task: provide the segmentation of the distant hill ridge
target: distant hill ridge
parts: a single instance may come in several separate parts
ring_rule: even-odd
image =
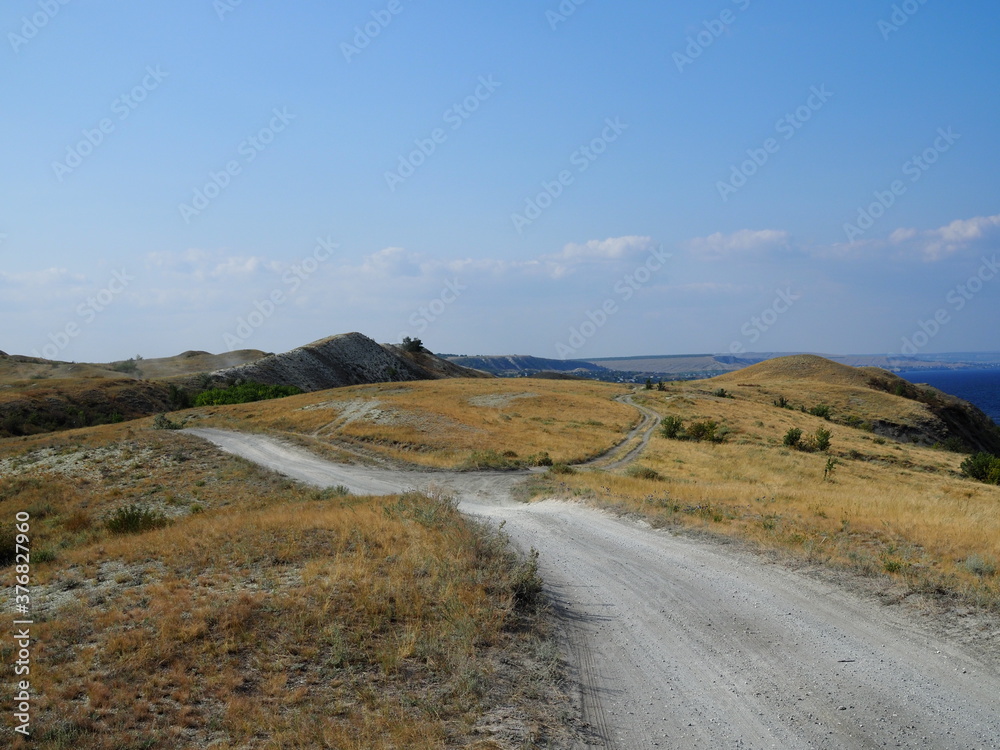
[[[294,385],[308,392],[337,387],[372,383],[423,380],[451,377],[492,377],[488,374],[464,367],[426,352],[407,352],[397,346],[380,344],[358,332],[351,332],[332,336],[283,353],[269,355],[256,361],[214,371],[211,375],[213,381],[224,383],[240,379],[274,385]]]
[[[577,371],[598,372],[608,371],[605,367],[591,362],[578,360],[564,360],[544,358],[528,355],[482,355],[478,356],[449,356],[447,360],[460,366],[497,374],[514,374],[523,373],[527,374],[545,371],[558,372],[573,372]]]

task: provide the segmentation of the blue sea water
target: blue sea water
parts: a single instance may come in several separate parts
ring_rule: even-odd
[[[1000,424],[1000,369],[973,369],[969,370],[927,370],[900,372],[899,375],[915,383],[926,383],[945,392],[966,400],[977,406],[995,421]]]

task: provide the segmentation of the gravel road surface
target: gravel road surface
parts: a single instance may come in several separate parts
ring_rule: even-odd
[[[335,464],[269,437],[205,429],[187,431],[290,477],[319,486],[343,484],[356,493],[381,494],[438,486],[457,494],[464,512],[499,523],[521,547],[539,549],[540,570],[564,628],[567,648],[589,733],[579,747],[711,749],[730,748],[1000,748],[1000,675],[967,647],[939,639],[902,610],[881,606],[833,584],[816,580],[724,545],[691,540],[571,503],[552,501],[524,504],[511,501],[510,489],[524,474],[399,471]]]

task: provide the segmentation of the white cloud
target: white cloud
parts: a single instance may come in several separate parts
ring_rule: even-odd
[[[955,220],[944,226],[927,230],[903,227],[895,229],[886,239],[876,238],[859,240],[851,243],[843,243],[817,249],[813,254],[822,257],[849,259],[880,257],[893,257],[899,260],[921,260],[927,262],[936,262],[955,257],[973,256],[986,251],[995,252],[1000,243],[1000,215]]]
[[[168,273],[189,278],[198,282],[212,281],[241,280],[261,272],[272,273],[280,271],[282,264],[256,256],[228,255],[223,251],[207,251],[197,248],[190,248],[181,252],[159,252],[149,253],[146,258],[147,267],[156,268],[161,273]]]
[[[1000,245],[1000,215],[986,217],[976,217],[965,220],[955,220],[948,225],[925,233],[919,248],[925,260],[930,261],[941,260],[964,252],[968,250],[978,251],[984,241]]]
[[[687,244],[687,248],[694,256],[707,260],[714,260],[741,255],[752,255],[776,249],[786,249],[789,244],[789,235],[787,231],[773,230],[757,230],[743,229],[730,234],[716,233],[711,235],[690,240]]]
[[[361,271],[381,277],[413,277],[421,275],[423,271],[422,259],[420,255],[400,247],[387,247],[365,257]]]
[[[656,245],[650,236],[623,236],[596,240],[590,240],[582,244],[574,243],[567,243],[559,253],[544,255],[538,261],[522,264],[526,268],[543,265],[553,278],[561,278],[572,272],[576,268],[584,264],[604,263],[621,261],[640,256],[654,250]]]

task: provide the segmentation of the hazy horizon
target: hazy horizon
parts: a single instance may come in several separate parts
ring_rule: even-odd
[[[48,0],[17,0],[0,11],[6,46],[0,53],[8,112],[0,126],[6,142],[0,188],[0,351],[70,361],[104,361],[247,348],[281,352],[333,334],[356,330],[383,343],[419,336],[432,351],[585,359],[692,353],[808,352],[913,355],[997,351],[996,314],[1000,300],[1000,209],[996,194],[998,100],[1000,10],[982,1],[954,5],[918,0],[821,6],[736,0],[651,7],[583,0],[489,4],[384,0],[329,5],[313,0],[278,8],[234,0],[160,1],[129,5]]]

